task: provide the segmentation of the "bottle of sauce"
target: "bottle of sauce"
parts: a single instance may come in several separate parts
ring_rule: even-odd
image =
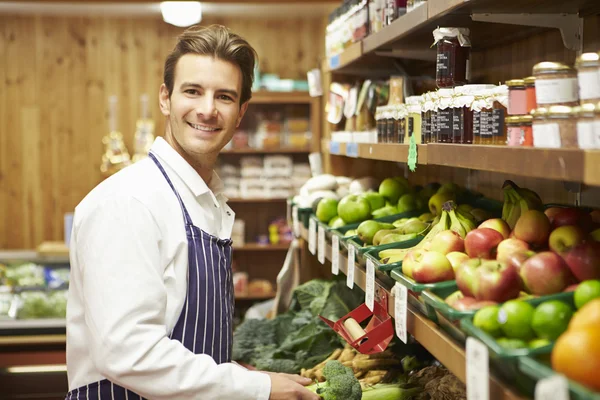
[[[470,78],[470,60],[471,44],[469,36],[470,32],[468,28],[441,27],[433,30],[434,43],[437,47],[436,70],[436,83],[439,88],[451,88],[462,85],[467,84]]]

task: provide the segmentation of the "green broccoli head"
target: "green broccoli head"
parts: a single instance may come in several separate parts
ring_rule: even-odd
[[[362,392],[360,383],[355,377],[351,368],[346,367],[336,360],[332,360],[327,362],[323,369],[323,376],[327,379],[325,383],[313,386],[316,392],[325,400],[360,400],[362,396]]]

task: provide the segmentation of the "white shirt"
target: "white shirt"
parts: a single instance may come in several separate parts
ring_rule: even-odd
[[[71,276],[67,309],[67,365],[70,390],[104,379],[129,389],[148,399],[196,399],[209,400],[213,399],[268,400],[270,393],[270,378],[267,374],[247,370],[234,363],[217,364],[209,355],[194,355],[178,341],[167,338],[178,320],[186,297],[188,266],[188,247],[182,211],[175,195],[158,168],[149,157],[112,176],[93,189],[76,208],[70,250]],[[193,168],[160,136],[150,148],[161,163],[183,200],[194,224],[209,234],[223,238],[230,238],[234,216],[222,193],[222,183],[214,172],[210,189]]]

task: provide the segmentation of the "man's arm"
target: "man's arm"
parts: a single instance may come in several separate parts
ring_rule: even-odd
[[[210,356],[193,354],[178,341],[169,339],[165,324],[167,294],[163,280],[164,266],[160,265],[159,245],[162,239],[160,230],[151,212],[136,199],[128,196],[116,196],[91,209],[77,228],[77,254],[84,294],[86,323],[91,333],[90,353],[96,366],[104,377],[147,398],[158,399],[268,399],[270,391],[270,377],[260,372],[249,371],[230,363],[217,365]]]

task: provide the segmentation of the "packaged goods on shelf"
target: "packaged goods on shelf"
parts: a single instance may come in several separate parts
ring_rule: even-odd
[[[265,189],[263,180],[259,178],[242,178],[240,185],[240,194],[242,198],[260,198],[264,197],[264,191]]]
[[[261,164],[259,165],[244,165],[242,164],[241,170],[241,174],[242,178],[259,178],[263,176],[264,174],[264,169],[262,163],[262,159],[258,158],[261,162]]]
[[[310,165],[307,163],[295,163],[293,166],[293,176],[296,177],[303,177],[310,178],[311,176],[311,172]]]
[[[596,103],[600,102],[600,53],[585,53],[576,59],[575,66],[577,70],[579,94],[581,104],[590,103]]]
[[[239,272],[234,272],[233,277],[233,283],[235,296],[248,296],[248,281],[249,277],[247,272],[241,272],[237,271]]]
[[[537,107],[547,107],[560,105],[565,106],[575,106],[579,104],[579,100],[577,76],[577,72],[574,68],[564,64],[555,62],[546,62],[537,63],[533,68],[533,74],[536,78],[535,87],[537,103]]]
[[[234,244],[234,247],[245,246],[245,221],[241,219],[236,218],[233,225],[231,238]]]
[[[293,193],[292,181],[288,178],[271,178],[264,181],[264,192],[267,198],[285,198],[291,196]]]
[[[265,156],[264,161],[264,177],[291,177],[293,172],[293,161],[292,157],[288,156]]]
[[[246,157],[242,157],[240,161],[240,165],[242,168],[247,167],[262,167],[263,165],[263,158],[258,156],[244,156]]]

